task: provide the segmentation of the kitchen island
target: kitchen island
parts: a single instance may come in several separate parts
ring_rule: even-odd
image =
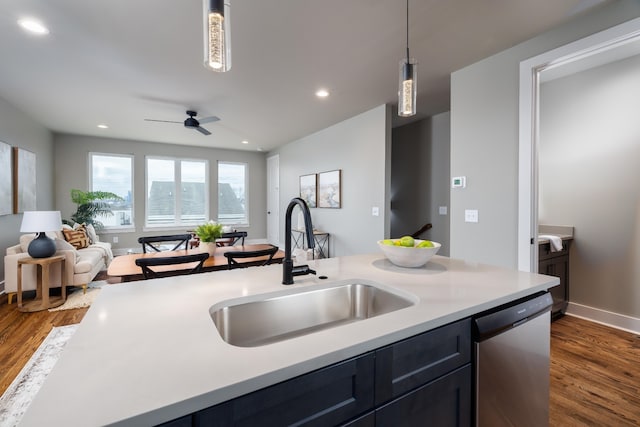
[[[296,277],[294,286],[281,286],[282,267],[277,265],[169,278],[106,286],[89,310],[22,420],[24,426],[56,425],[85,426],[114,424],[131,425],[154,425],[169,421],[423,333],[518,299],[549,289],[559,283],[559,278],[526,273],[436,256],[422,268],[410,269],[395,267],[379,253],[310,261],[310,265],[319,275]],[[358,279],[395,289],[415,299],[413,306],[361,321],[258,347],[237,347],[226,343],[217,331],[210,315],[211,307],[228,300],[277,291],[295,292],[324,283]]]

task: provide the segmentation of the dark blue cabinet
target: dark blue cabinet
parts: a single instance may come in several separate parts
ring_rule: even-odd
[[[163,425],[173,427],[192,426],[196,427],[249,426],[329,426],[362,427],[385,426],[471,426],[471,324],[468,318],[384,347],[349,360],[314,371],[177,419]]]

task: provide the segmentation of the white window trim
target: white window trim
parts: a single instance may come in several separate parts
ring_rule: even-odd
[[[104,152],[89,152],[87,164],[88,171],[87,175],[89,184],[89,191],[93,191],[93,156],[123,157],[131,159],[131,224],[126,226],[105,226],[100,230],[100,234],[123,232],[134,232],[136,220],[135,215],[135,158],[133,154],[108,153]]]
[[[146,155],[144,162],[145,171],[144,204],[144,216],[143,231],[187,231],[194,228],[197,224],[186,224],[176,223],[168,225],[158,225],[156,226],[147,224],[148,212],[148,197],[147,193],[148,189],[148,160],[168,160],[173,161],[175,166],[174,171],[174,181],[176,194],[182,194],[178,185],[182,183],[181,176],[181,162],[185,161],[198,162],[204,162],[205,166],[205,193],[204,191],[205,200],[204,204],[205,208],[204,218],[210,218],[210,199],[209,195],[210,191],[210,173],[209,162],[207,159],[175,157],[169,156],[164,156]],[[180,216],[178,213],[181,209],[182,198],[177,196],[174,214],[176,219],[179,220]]]
[[[246,221],[242,223],[235,223],[223,224],[227,226],[234,228],[246,228],[250,227],[250,210],[249,183],[249,166],[248,162],[243,162],[218,160],[217,163],[218,168],[216,172],[217,191],[216,192],[217,197],[216,204],[217,208],[216,217],[216,221],[220,222],[219,219],[219,168],[220,164],[235,165],[244,165],[245,173],[244,180],[245,209],[245,213]]]

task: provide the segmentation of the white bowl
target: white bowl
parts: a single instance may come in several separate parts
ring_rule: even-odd
[[[441,243],[433,242],[434,247],[407,247],[383,244],[382,240],[378,240],[378,245],[387,258],[394,264],[401,267],[408,267],[413,268],[422,266],[432,258],[437,253],[441,246]],[[415,244],[416,246],[424,240],[415,239]],[[397,239],[388,239],[395,242]]]

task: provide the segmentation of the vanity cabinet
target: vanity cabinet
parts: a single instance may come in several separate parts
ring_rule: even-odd
[[[552,319],[554,320],[562,316],[566,311],[569,299],[569,252],[572,240],[562,240],[562,250],[554,252],[552,252],[549,242],[539,244],[539,260],[538,273],[560,278],[560,284],[550,289],[553,300],[552,313]]]
[[[465,319],[375,350],[345,361],[317,370],[211,407],[164,424],[162,426],[272,426],[289,425],[366,427],[381,426],[471,426],[472,375],[471,362],[471,320]]]

